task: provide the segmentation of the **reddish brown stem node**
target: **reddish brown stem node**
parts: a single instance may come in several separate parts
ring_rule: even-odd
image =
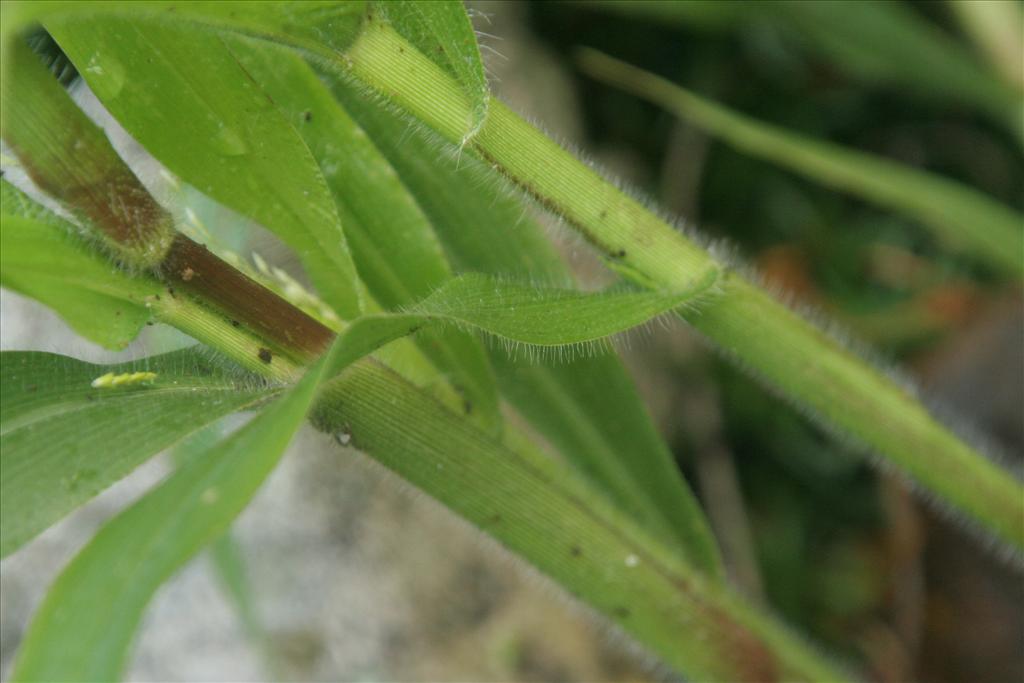
[[[244,324],[278,346],[303,358],[314,358],[328,347],[334,336],[334,332],[284,299],[219,258],[205,247],[178,233],[173,240],[160,269],[163,279],[176,288],[193,294],[205,302],[214,305],[234,321]]]

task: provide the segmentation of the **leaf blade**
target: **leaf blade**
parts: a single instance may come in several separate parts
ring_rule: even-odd
[[[264,410],[242,428],[178,470],[161,485],[105,525],[56,580],[34,618],[19,652],[12,677],[17,680],[111,680],[119,677],[125,664],[131,639],[144,610],[157,588],[206,544],[221,536],[244,508],[276,464],[312,404],[330,358],[329,351],[288,394]]]
[[[354,365],[325,389],[324,400],[312,419],[319,427],[347,435],[354,446],[455,511],[644,643],[673,668],[698,680],[843,680],[844,676],[770,619],[755,612],[730,593],[729,589],[686,562],[666,546],[655,541],[562,464],[527,448],[510,449],[422,395],[389,370],[369,362]]]
[[[322,297],[342,318],[354,318],[362,309],[362,288],[352,262],[340,221],[320,170],[305,144],[274,105],[231,56],[216,35],[195,30],[186,23],[156,21],[143,15],[129,20],[116,16],[47,20],[48,29],[106,107],[136,140],[174,173],[218,201],[261,223],[295,250]]]
[[[84,5],[73,0],[58,0],[45,2],[6,2],[2,4],[3,18],[1,36],[4,44],[34,23],[55,18],[77,19],[85,15],[104,14],[114,16],[170,19],[211,28],[239,31],[325,56],[344,49],[359,32],[366,3],[361,0],[346,0],[342,3],[331,0],[304,0],[281,2],[254,0],[237,0],[231,3],[218,3],[201,0],[184,0],[125,2],[121,0],[100,0]]]
[[[320,166],[339,211],[358,271],[377,301],[388,311],[410,304],[430,293],[451,277],[451,271],[429,221],[393,169],[358,124],[338,104],[310,66],[291,51],[259,41],[225,38],[226,45],[273,99],[305,141]],[[421,350],[445,373],[477,417],[496,430],[502,426],[495,380],[482,344],[470,335],[451,329],[415,338]]]
[[[42,352],[3,352],[0,373],[4,389],[2,396],[0,494],[0,556],[8,555],[37,534],[165,448],[223,416],[247,408],[273,394],[275,390],[251,386],[251,380],[235,377],[190,350],[150,358],[144,365],[132,362],[101,366]],[[102,375],[140,371],[157,372],[157,378],[143,386],[116,388],[95,388],[90,383]]]
[[[985,113],[1020,139],[1024,132],[1020,124],[1021,100],[1020,92],[1000,81],[951,36],[907,6],[885,1],[812,3],[787,0],[753,3],[736,0],[692,1],[677,4],[644,0],[587,2],[589,8],[672,24],[684,24],[700,29],[721,31],[751,29],[766,23],[791,34],[801,48],[836,65],[839,69],[860,82],[889,88],[900,86],[903,92],[942,101],[955,101],[967,104]]]
[[[683,305],[693,305],[712,288],[718,272],[711,272],[707,278],[688,291],[676,292],[612,291],[593,294],[557,289],[538,289],[531,286],[516,285],[483,275],[463,275],[449,281],[434,293],[405,312],[372,314],[360,317],[337,336],[331,374],[390,342],[418,331],[425,326],[448,325],[481,331],[510,342],[542,347],[578,344],[597,341],[643,323]]]
[[[3,207],[0,219],[0,284],[40,301],[56,311],[76,332],[108,349],[123,349],[152,317],[144,301],[161,290],[157,282],[143,277],[134,277],[117,269],[73,233],[73,226],[38,205],[6,181],[0,180]]]

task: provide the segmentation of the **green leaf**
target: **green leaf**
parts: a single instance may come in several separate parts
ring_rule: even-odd
[[[581,53],[581,64],[586,71],[595,77],[659,104],[740,150],[796,171],[815,181],[837,188],[921,222],[932,229],[940,239],[983,258],[994,267],[1017,277],[1024,275],[1024,216],[978,191],[950,180],[875,156],[791,132],[753,119],[702,98],[670,82],[592,50],[586,50]]]
[[[714,286],[718,272],[714,272],[690,290],[681,292],[609,291],[593,294],[515,284],[482,275],[465,275],[452,279],[431,295],[404,312],[365,315],[357,319],[340,334],[336,342],[335,363],[343,367],[391,341],[417,332],[426,325],[450,325],[469,330],[479,330],[511,345],[523,344],[532,347],[555,347],[601,341],[685,304],[693,305]]]
[[[916,93],[943,101],[954,100],[971,105],[991,116],[1000,125],[1006,127],[1020,139],[1024,133],[1021,123],[1022,103],[1021,94],[998,79],[958,42],[905,3],[871,0],[812,2],[786,0],[751,3],[743,0],[668,2],[603,0],[585,3],[591,8],[670,23],[682,23],[704,29],[746,31],[766,23],[792,33],[809,50],[830,61],[847,74],[861,81],[890,87],[901,86],[903,92]],[[973,8],[987,3],[965,2]],[[1014,3],[993,3],[1010,7]],[[1018,26],[1009,29],[1019,33]]]
[[[247,455],[273,429],[278,439],[265,442],[283,448],[305,411],[286,413],[297,422],[263,419],[293,399],[275,405],[226,443],[242,442],[189,460],[167,483],[105,528],[62,576],[39,614],[18,663],[17,677],[31,679],[69,679],[76,676],[106,678],[120,671],[128,641],[144,605],[160,583],[215,534],[211,529],[222,530],[243,507],[275,462],[279,451]],[[426,324],[452,324],[477,328],[511,341],[544,346],[577,343],[600,339],[683,304],[713,286],[713,276],[693,291],[675,294],[629,291],[586,294],[513,285],[483,276],[462,276],[449,282],[407,312],[361,316],[339,335],[326,359],[306,376],[294,395],[308,394],[304,406],[312,399],[312,389],[303,389],[310,377],[331,376],[386,343],[406,335]],[[25,488],[40,460],[33,448],[46,448],[38,436],[50,438],[71,426],[75,436],[83,431],[83,422],[69,422],[69,414],[88,420],[89,429],[139,452],[138,446],[118,432],[126,421],[123,411],[132,413],[131,423],[152,431],[155,405],[140,406],[141,401],[164,394],[185,395],[206,417],[223,415],[200,403],[198,381],[184,386],[181,375],[164,376],[162,356],[146,366],[155,375],[139,388],[94,388],[80,377],[66,385],[54,381],[51,367],[37,377],[30,362],[4,362],[4,373],[15,367],[18,374],[3,377],[5,387],[15,383],[22,388],[9,410],[4,396],[4,492]],[[96,618],[113,620],[105,635],[70,648],[61,644],[77,633],[104,632],[88,625]],[[100,575],[103,563],[119,542],[130,544],[111,573]],[[33,402],[25,398],[46,379],[52,388],[38,394],[50,402]],[[172,421],[182,411],[175,406],[159,410],[159,419]],[[163,543],[159,550],[145,543],[136,548],[124,536]],[[77,408],[53,413],[52,396]],[[3,505],[17,512],[26,501],[20,497],[11,503],[5,494]],[[36,443],[10,442],[11,435],[36,435]],[[89,441],[83,453],[102,452],[101,442]],[[94,392],[110,392],[121,401],[100,400]],[[223,392],[223,378],[204,382]],[[32,481],[48,490],[53,487],[52,474],[47,481]],[[107,612],[97,612],[96,595],[101,596]],[[242,439],[240,435],[258,424],[255,436]],[[203,418],[193,413],[187,417],[201,425]],[[45,656],[54,650],[66,653],[59,658]],[[112,410],[115,405],[121,413],[99,412],[97,408]],[[217,395],[215,405],[230,403]],[[44,355],[50,366],[56,357]],[[206,504],[216,512],[204,512]],[[245,471],[245,477],[230,474]]]
[[[773,620],[750,609],[725,586],[679,558],[679,554],[649,536],[558,461],[530,449],[510,449],[419,392],[388,369],[369,362],[355,364],[327,387],[312,419],[320,428],[346,435],[356,447],[480,528],[648,647],[668,665],[696,681],[795,680],[840,681],[845,677]]]
[[[679,292],[657,292],[624,289],[590,293],[518,284],[482,275],[462,275],[448,282],[426,299],[412,307],[404,317],[413,316],[471,326],[511,341],[540,346],[557,346],[598,340],[646,322],[656,316],[687,303],[694,304],[699,296],[707,294],[717,281],[718,272],[712,271],[691,289]]]
[[[2,191],[2,214],[0,218],[0,284],[40,301],[53,309],[80,335],[110,349],[122,349],[135,338],[140,330],[152,317],[144,301],[162,290],[160,285],[150,278],[129,275],[94,250],[73,232],[75,228],[31,200],[7,182],[0,180]]]
[[[266,638],[266,630],[256,608],[255,596],[249,580],[245,559],[231,529],[210,543],[208,551],[211,564],[217,575],[221,588],[231,604],[246,635],[254,646],[258,648],[267,664],[272,667],[273,660]],[[218,441],[225,437],[226,426],[224,420],[211,424],[191,436],[173,449],[173,457],[177,467],[182,468],[194,462],[196,458],[201,457]]]
[[[999,2],[976,2],[972,0],[949,0],[948,7],[964,31],[972,40],[976,48],[982,52],[990,64],[1003,79],[1006,84],[1019,92],[1024,92],[1024,61],[1020,58],[1024,51],[1024,36],[1019,28],[1024,24],[1024,8],[1019,3]]]
[[[815,48],[826,55],[850,73],[865,80],[903,86],[946,100],[956,100],[973,105],[1006,127],[1020,139],[1024,131],[1021,121],[1024,105],[1021,95],[1005,85],[950,35],[924,19],[908,5],[880,0],[821,3],[786,0],[772,4],[771,10],[779,20],[793,23]]]
[[[497,179],[475,158],[465,155],[456,160],[438,149],[437,143],[405,117],[369,99],[358,89],[327,72],[321,76],[331,83],[333,94],[388,160],[431,222],[450,262],[456,270],[483,272],[498,276],[516,276],[550,284],[571,285],[572,277],[537,223],[525,214],[522,201],[497,187]]]
[[[390,0],[374,3],[374,11],[382,12],[393,27],[421,52],[445,70],[459,83],[470,102],[471,119],[466,122],[464,141],[473,137],[482,127],[487,116],[490,94],[476,36],[462,0],[435,0],[428,2],[417,0]]]
[[[97,365],[51,354],[36,352],[3,352],[0,373],[3,388],[0,427],[0,556],[5,556],[133,470],[150,457],[226,414],[247,408],[273,394],[273,390],[253,383],[252,378],[224,370],[190,349],[150,358],[143,362]],[[115,387],[92,387],[93,381],[107,374],[135,373],[140,371],[157,373],[151,381]]]
[[[136,140],[177,175],[211,197],[266,226],[296,251],[322,298],[343,318],[353,319],[361,311],[361,289],[334,203],[318,166],[302,140],[273,103],[230,54],[217,36],[188,25],[138,17],[130,19],[111,16],[46,20],[46,26],[101,101]]]
[[[336,51],[344,49],[357,34],[362,23],[366,3],[359,0],[313,0],[275,2],[264,0],[234,0],[230,3],[199,0],[133,1],[105,0],[83,3],[73,0],[44,2],[15,1],[2,3],[2,38],[5,45],[17,33],[29,28],[33,23],[56,17],[80,18],[101,14],[128,17],[144,16],[199,25],[205,28],[217,28],[243,32],[324,56],[331,56]]]
[[[279,459],[309,409],[330,360],[330,351],[288,394],[258,414],[250,423],[177,470],[169,479],[105,525],[56,580],[36,614],[19,651],[12,679],[22,681],[89,681],[118,679],[124,667],[131,639],[144,610],[157,588],[204,546],[224,533],[253,497]]]
[[[76,616],[76,608],[43,608],[40,618],[43,645],[29,644],[17,671],[27,678],[67,678],[67,673],[81,671],[105,679],[123,665],[123,649],[143,606],[162,580],[209,539],[195,535],[220,520],[186,506],[206,503],[212,491],[214,507],[222,494],[232,501],[220,514],[237,515],[274,462],[276,456],[252,457],[261,463],[249,481],[252,488],[227,489],[228,468],[245,465],[228,461],[245,458],[244,450],[234,456],[209,454],[189,461],[158,492],[143,501],[137,511],[128,512],[104,530],[59,581],[50,601],[82,599],[90,608]],[[53,363],[63,359],[47,354],[27,354],[4,361],[4,387],[15,385],[23,390],[4,396],[3,503],[5,516],[25,518],[31,489],[34,498],[45,497],[54,486],[54,458],[40,458],[57,434],[57,456],[65,456],[69,438],[79,438],[80,453],[113,452],[129,460],[132,454],[149,453],[157,439],[149,438],[142,446],[123,434],[127,422],[144,433],[152,433],[157,418],[179,429],[177,417],[186,413],[165,396],[186,397],[198,412],[186,416],[196,428],[267,394],[266,390],[251,391],[245,401],[239,388],[219,377],[186,380],[181,372],[164,373],[164,367],[180,365],[181,355],[157,356],[145,368],[156,375],[144,385],[94,388],[82,375],[98,378],[97,367],[82,363],[76,374],[63,370],[60,379],[75,375],[71,382],[54,381]],[[440,324],[472,327],[514,342],[539,345],[559,345],[599,340],[687,302],[715,284],[713,277],[691,292],[673,294],[629,291],[592,294],[515,286],[478,275],[465,275],[446,284],[407,312],[363,315],[338,336],[322,370],[310,371],[312,375],[333,375],[388,342],[416,331],[420,326]],[[60,671],[47,669],[42,652],[72,635],[94,616],[94,605],[79,594],[96,592],[109,600],[117,622],[108,636],[69,656],[71,662]],[[138,551],[111,587],[97,586],[96,572],[109,544],[122,543],[124,534],[137,538],[140,527],[159,539],[161,529],[169,533],[163,543],[178,550],[148,548]],[[123,585],[140,584],[121,599],[111,593]],[[182,534],[184,526],[200,525],[172,544],[171,528]],[[171,509],[164,527],[147,517]],[[263,429],[280,429],[290,435],[295,428],[279,421]],[[89,482],[110,474],[89,472]],[[253,446],[253,439],[244,439],[246,450]],[[226,413],[215,408],[229,403]],[[187,473],[201,470],[200,479]],[[116,438],[117,447],[104,444]],[[236,403],[224,398],[225,389]],[[209,396],[213,404],[199,399]]]
[[[696,565],[717,576],[722,571],[717,548],[700,508],[680,473],[671,453],[658,434],[620,360],[612,353],[561,362],[555,367],[515,362],[498,348],[491,353],[503,395],[599,489],[652,530],[680,545]],[[335,94],[394,166],[432,222],[455,268],[568,286],[573,279],[536,222],[525,215],[522,201],[503,191],[492,170],[467,154],[457,161],[437,152],[436,142],[396,114],[370,102],[340,82],[333,81]]]
[[[242,65],[264,89],[303,138],[319,164],[337,206],[360,275],[380,305],[391,310],[423,298],[452,276],[431,224],[387,160],[368,137],[337,102],[309,65],[289,50],[253,40],[225,38],[225,42]],[[496,429],[501,426],[496,383],[485,352],[479,341],[457,329],[416,337],[421,349],[444,371],[482,422]]]

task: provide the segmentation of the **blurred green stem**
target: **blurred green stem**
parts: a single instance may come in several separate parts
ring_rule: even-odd
[[[944,242],[974,254],[1002,273],[1018,279],[1024,276],[1024,216],[968,186],[879,157],[795,133],[734,112],[664,79],[593,50],[584,49],[579,52],[580,66],[590,76],[660,105],[741,151],[800,173],[815,182],[831,186],[923,222]]]
[[[1019,2],[1012,2],[1005,0],[949,0],[953,15],[1006,82],[1020,92],[1024,92],[1024,20],[1024,10]],[[1018,127],[1023,123],[1018,119]]]

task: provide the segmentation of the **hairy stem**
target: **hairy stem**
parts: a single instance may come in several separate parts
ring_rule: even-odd
[[[736,362],[748,368],[831,429],[880,454],[963,515],[1020,552],[1024,549],[1024,485],[959,439],[925,410],[911,392],[871,365],[703,249],[495,100],[491,103],[485,127],[465,145],[545,207],[559,215],[596,247],[611,267],[641,285],[654,288],[684,288],[716,267],[725,273],[719,281],[720,295],[683,316]],[[464,140],[469,102],[455,82],[387,25],[371,21],[343,58],[347,70],[357,81],[377,91],[458,145]]]
[[[349,433],[353,443],[482,528],[646,644],[671,665],[709,680],[841,680],[843,676],[767,616],[747,607],[724,585],[705,576],[675,551],[648,537],[627,515],[607,504],[568,469],[542,454],[517,432],[503,442],[370,358],[359,361],[323,391],[316,409],[320,428]],[[168,288],[145,301],[158,317],[262,375],[277,380],[291,380],[301,372],[302,359],[313,352],[315,343],[330,336],[290,305],[238,273],[198,245],[171,232],[173,239],[145,277],[163,276]],[[698,282],[712,283],[719,277],[714,263],[694,250],[700,268],[694,279],[677,281],[679,289],[688,289]],[[45,163],[36,174],[46,182],[60,183]],[[82,222],[97,230],[91,223],[109,219],[100,214]],[[85,178],[101,187],[106,175]],[[119,186],[105,186],[116,201]],[[76,109],[65,111],[68,116],[82,116]],[[107,168],[121,168],[108,158]],[[74,197],[63,200],[74,209]],[[19,152],[31,160],[32,151]]]

